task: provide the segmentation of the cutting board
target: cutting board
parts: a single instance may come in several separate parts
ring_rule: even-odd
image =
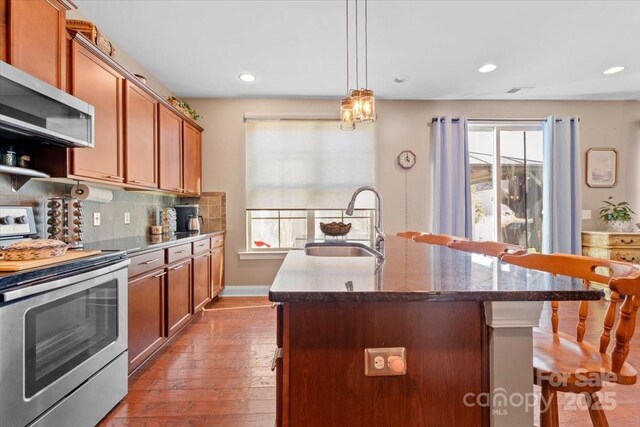
[[[51,265],[73,260],[89,256],[95,255],[101,252],[100,250],[69,250],[62,256],[51,258],[20,261],[10,261],[0,260],[0,271],[9,272],[19,271]]]

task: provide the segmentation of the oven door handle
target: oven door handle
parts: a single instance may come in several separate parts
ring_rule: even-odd
[[[130,260],[127,259],[112,265],[70,277],[40,284],[34,285],[27,285],[21,288],[10,290],[0,294],[0,301],[6,302],[15,300],[29,296],[62,288],[81,282],[93,279],[100,276],[125,268],[130,264]]]

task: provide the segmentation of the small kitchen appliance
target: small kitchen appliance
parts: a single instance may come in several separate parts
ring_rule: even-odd
[[[177,214],[177,232],[188,232],[199,231],[201,223],[200,222],[202,219],[199,212],[199,205],[176,205],[175,207]]]

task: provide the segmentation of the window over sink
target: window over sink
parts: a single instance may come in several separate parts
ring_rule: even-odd
[[[374,216],[374,197],[369,193],[358,199],[354,216],[346,216],[344,212],[353,192],[362,186],[375,184],[375,150],[373,125],[363,125],[350,132],[341,131],[338,119],[246,119],[246,181],[247,251],[263,251],[286,250],[296,246],[296,239],[307,236],[324,237],[319,228],[319,222],[340,222],[353,223],[348,239],[368,241],[373,232]]]

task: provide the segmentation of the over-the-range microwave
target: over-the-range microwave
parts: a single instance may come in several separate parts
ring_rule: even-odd
[[[0,61],[0,140],[7,142],[27,140],[43,143],[71,147],[94,147],[94,107],[83,101],[4,62]]]

